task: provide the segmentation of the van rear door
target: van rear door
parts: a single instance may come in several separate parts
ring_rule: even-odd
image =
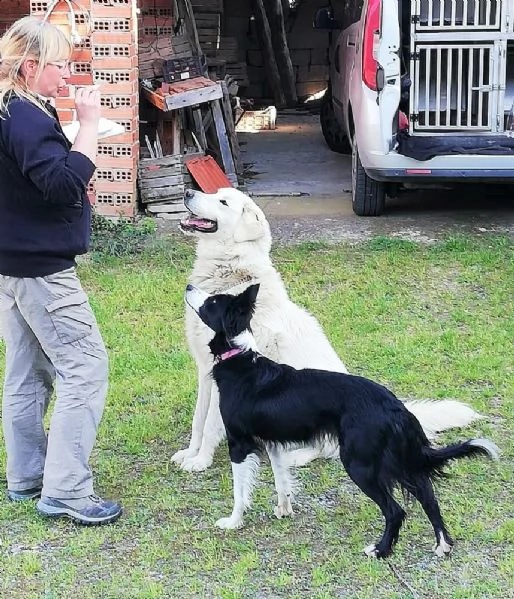
[[[396,114],[399,106],[401,90],[401,66],[399,53],[400,49],[400,32],[398,8],[398,0],[382,0],[381,5],[379,33],[374,34],[379,37],[376,41],[375,58],[378,64],[377,81],[378,98],[380,117],[380,129],[384,152],[389,153],[393,146],[393,127]]]

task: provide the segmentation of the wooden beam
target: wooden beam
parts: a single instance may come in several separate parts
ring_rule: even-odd
[[[193,56],[200,56],[202,53],[192,6],[190,0],[176,0],[179,15],[184,21],[185,32],[190,42]]]
[[[192,108],[192,113],[195,130],[195,133],[203,151],[207,150],[207,142],[205,130],[202,117],[201,108],[198,106]]]
[[[228,89],[225,81],[221,81],[222,91],[223,91],[222,106],[228,137],[229,139],[235,166],[236,174],[243,175],[243,164],[241,158],[239,145],[235,127]]]
[[[274,102],[277,107],[281,107],[285,106],[286,102],[285,96],[282,88],[279,71],[274,53],[269,22],[263,4],[263,0],[253,0],[253,10],[255,19],[256,31],[259,41],[265,67],[266,76],[274,97]]]
[[[281,0],[282,6],[282,10],[284,18],[284,22],[286,22],[288,18],[290,11],[290,5],[289,0]]]
[[[179,109],[213,100],[222,98],[223,94],[220,83],[210,82],[212,85],[195,88],[184,89],[184,91],[174,92],[163,94],[157,93],[143,86],[142,90],[144,97],[152,104],[164,112]],[[174,87],[178,88],[179,84]]]
[[[219,100],[215,100],[211,103],[214,122],[217,134],[218,141],[225,173],[227,177],[236,188],[238,186],[238,182],[232,154],[228,137]]]
[[[284,21],[284,17],[282,7],[282,0],[263,0],[266,13],[269,24],[272,44],[286,102],[288,106],[294,106],[297,102],[297,98],[295,76],[290,55]]]

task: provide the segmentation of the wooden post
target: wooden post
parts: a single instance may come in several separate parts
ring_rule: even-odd
[[[222,106],[227,132],[231,148],[237,175],[242,175],[243,171],[243,167],[237,135],[235,129],[235,127],[228,89],[225,81],[221,81],[222,90],[223,90]]]
[[[296,85],[294,72],[290,55],[284,23],[284,17],[282,9],[282,0],[264,0],[264,4],[271,34],[272,44],[285,98],[287,105],[292,106],[296,105],[297,101]]]
[[[202,53],[201,47],[200,45],[194,16],[192,6],[190,0],[177,0],[178,15],[184,19],[184,24],[185,32],[190,41],[193,56],[199,57]]]
[[[196,107],[192,106],[192,112],[195,129],[195,133],[197,134],[199,142],[204,152],[207,148],[207,142],[205,130],[203,122],[202,114],[200,106]]]
[[[281,0],[282,6],[282,10],[284,18],[284,24],[289,16],[290,8],[289,0]]]
[[[238,186],[238,182],[229,141],[223,118],[222,110],[220,106],[220,100],[212,100],[211,105],[215,127],[217,135],[220,151],[225,173],[227,177],[236,188]]]
[[[277,107],[282,107],[287,103],[282,88],[279,71],[276,62],[272,44],[270,27],[263,4],[263,0],[253,0],[256,29],[265,67],[266,76],[274,97],[274,102]]]

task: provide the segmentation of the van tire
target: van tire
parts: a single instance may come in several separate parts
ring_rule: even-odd
[[[383,213],[385,206],[386,187],[385,183],[373,180],[366,173],[361,163],[355,136],[354,137],[352,147],[352,207],[355,214],[359,216],[378,216]]]
[[[332,95],[329,87],[321,100],[320,111],[320,123],[323,136],[329,148],[333,151],[338,153],[347,154],[351,154],[351,145],[340,124],[338,123],[334,113],[332,102]]]

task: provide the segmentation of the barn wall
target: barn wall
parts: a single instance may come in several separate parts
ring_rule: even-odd
[[[297,95],[300,99],[324,89],[328,78],[328,32],[316,30],[312,27],[313,17],[318,8],[327,4],[326,0],[304,0],[298,9],[292,12],[288,24],[288,41],[295,75]],[[249,87],[241,91],[244,96],[255,98],[269,98],[273,95],[266,81],[264,66],[253,21],[251,21],[251,0],[225,0],[224,17],[224,35],[235,37],[238,41],[239,52],[242,60],[247,60]]]

